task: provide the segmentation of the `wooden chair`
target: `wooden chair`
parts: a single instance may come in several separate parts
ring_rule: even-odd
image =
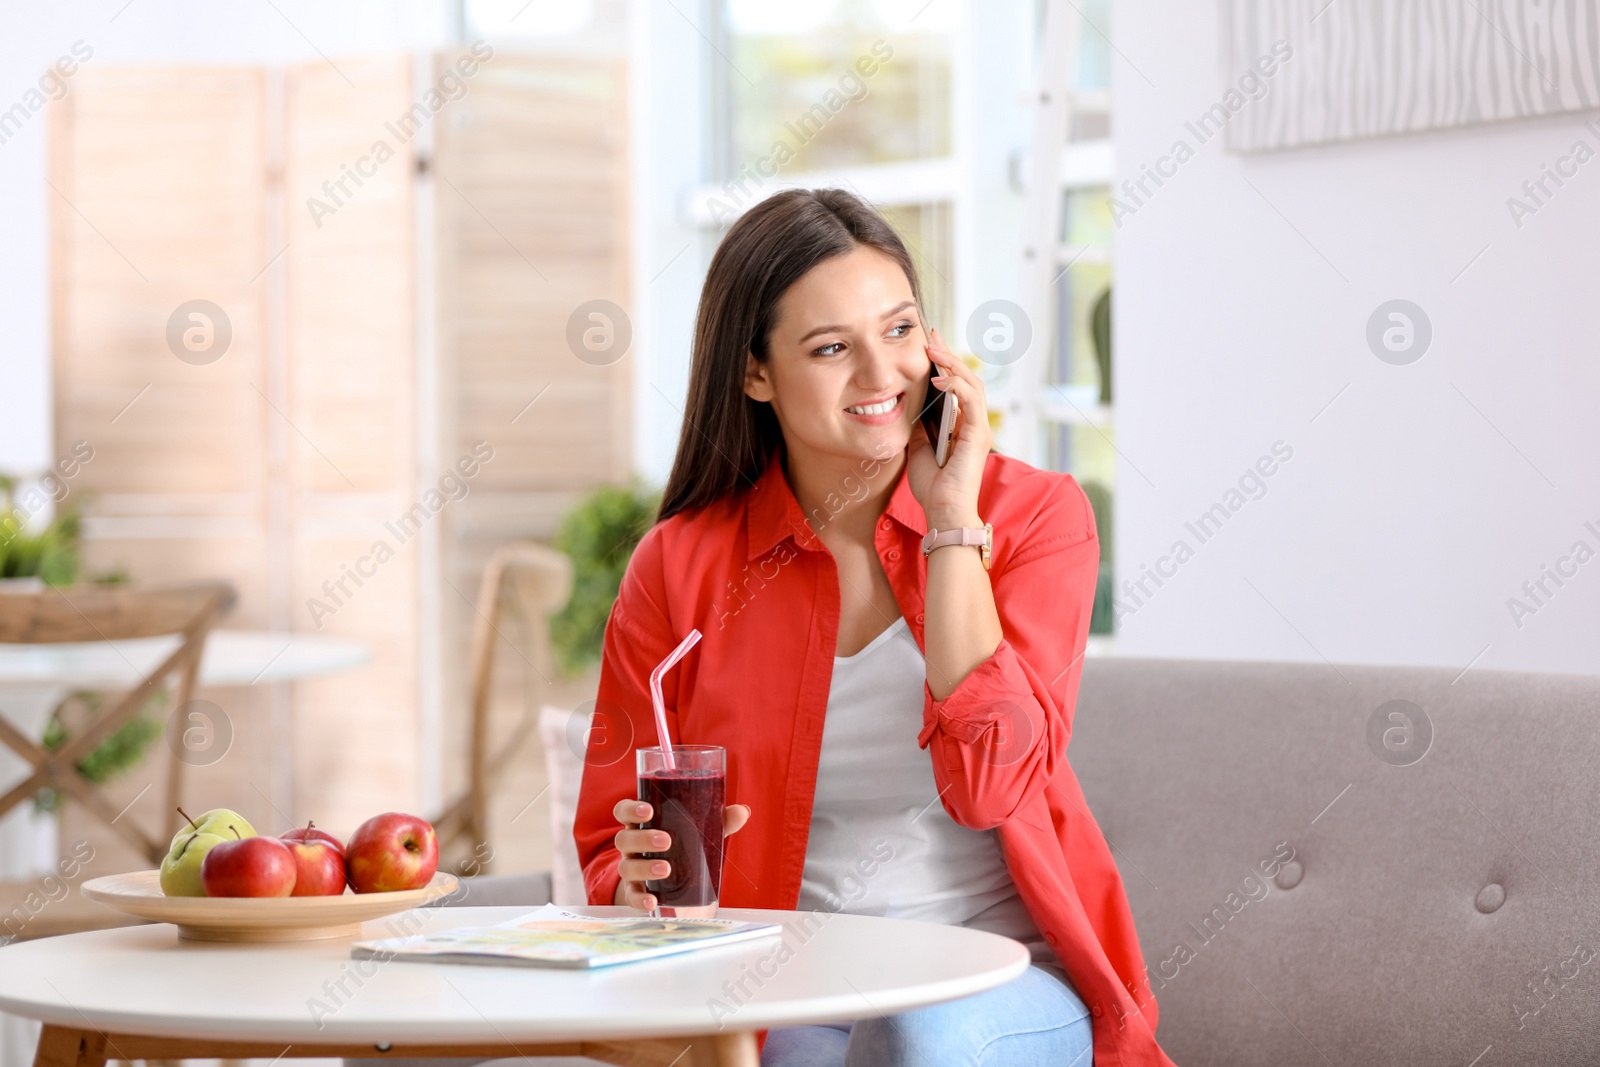
[[[166,589],[72,587],[35,593],[0,595],[0,643],[46,644],[125,640],[178,634],[181,644],[124,697],[53,753],[0,716],[0,740],[34,768],[30,776],[0,797],[0,816],[45,788],[57,789],[97,816],[156,865],[164,857],[168,844],[154,839],[132,820],[124,820],[104,795],[77,770],[76,764],[131,718],[177,674],[176,707],[181,707],[192,695],[207,633],[236,598],[231,585],[211,582]],[[169,759],[162,827],[175,825],[185,763],[176,757]]]
[[[534,627],[544,629],[550,614],[564,607],[573,587],[573,564],[564,554],[533,542],[521,541],[503,544],[494,550],[480,583],[471,647],[471,718],[466,789],[432,821],[441,846],[464,835],[471,847],[488,840],[488,800],[492,786],[538,728],[537,709],[525,716],[505,742],[497,744],[494,759],[489,758],[490,735],[489,709],[494,666],[498,648],[505,640],[500,623],[513,611]],[[489,860],[480,860],[474,873],[488,873]]]

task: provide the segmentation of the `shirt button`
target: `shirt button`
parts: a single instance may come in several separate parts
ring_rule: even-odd
[[[891,519],[886,518],[881,521],[880,528],[885,531],[890,531],[893,525]]]
[[[901,552],[897,549],[891,549],[887,552],[886,556],[889,561],[898,561],[901,557]]]
[[[919,624],[923,624],[925,620],[924,614],[919,612],[915,617],[915,621]]]

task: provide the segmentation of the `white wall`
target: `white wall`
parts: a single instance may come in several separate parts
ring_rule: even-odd
[[[1124,221],[1117,235],[1115,312],[1119,471],[1117,554],[1119,577],[1156,563],[1181,537],[1196,554],[1122,619],[1118,649],[1141,654],[1427,664],[1522,669],[1593,673],[1600,667],[1600,558],[1588,562],[1518,628],[1506,603],[1581,540],[1600,551],[1600,417],[1600,362],[1595,359],[1594,235],[1600,231],[1600,162],[1590,162],[1534,217],[1516,227],[1505,202],[1580,139],[1600,150],[1600,138],[1581,125],[1591,114],[1253,156],[1229,156],[1211,141]],[[1215,3],[1117,0],[1114,26],[1117,159],[1126,179],[1191,134],[1182,125],[1218,100],[1233,72],[1220,71]],[[1433,345],[1414,365],[1396,367],[1377,360],[1364,339],[1369,314],[1393,297],[1415,301],[1433,321]],[[1204,545],[1183,525],[1215,502],[1279,439],[1294,456]]]

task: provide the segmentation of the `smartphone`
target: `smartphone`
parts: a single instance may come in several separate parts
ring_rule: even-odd
[[[922,421],[935,452],[936,464],[941,468],[946,464],[953,441],[956,424],[959,414],[959,400],[955,395],[944,392],[931,382],[931,378],[939,372],[935,364],[930,369],[929,396],[922,413]]]

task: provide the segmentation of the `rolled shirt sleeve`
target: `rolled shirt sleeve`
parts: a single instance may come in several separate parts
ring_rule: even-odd
[[[660,538],[654,529],[641,542],[630,561],[606,626],[598,691],[587,740],[574,827],[574,836],[589,905],[611,905],[618,887],[621,856],[613,842],[621,827],[612,813],[617,801],[637,795],[634,748],[659,744],[649,688],[649,674],[674,646],[670,621],[661,607],[665,597]],[[676,731],[677,678],[670,674],[664,681],[669,729]]]
[[[945,700],[936,700],[924,686],[924,718],[917,744],[929,749],[942,802],[954,821],[974,829],[989,829],[1009,819],[1048,787],[1066,756],[1099,567],[1099,545],[1089,502],[1074,479],[1061,474],[1053,491],[1028,527],[1016,535],[1015,549],[1003,555],[997,551],[991,578],[1003,635],[994,653],[970,672]]]

